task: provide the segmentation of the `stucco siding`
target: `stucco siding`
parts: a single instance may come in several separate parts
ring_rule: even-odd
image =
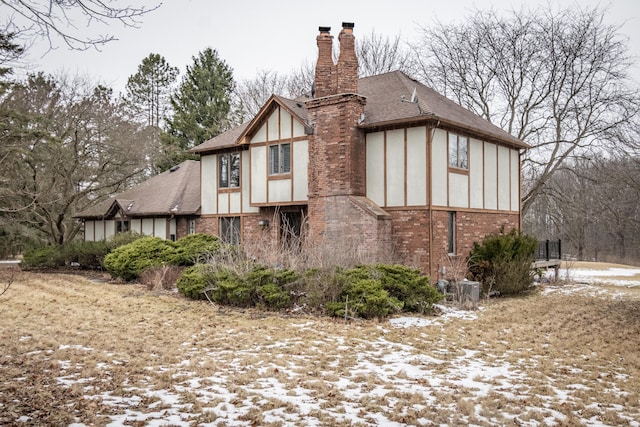
[[[367,197],[379,206],[385,206],[384,183],[385,178],[384,149],[384,132],[367,133],[366,140],[366,193]]]
[[[483,142],[473,138],[470,140],[469,151],[469,199],[470,207],[480,209],[484,207],[484,186],[483,188],[484,173]]]
[[[511,182],[511,211],[519,211],[520,207],[520,174],[519,151],[511,149],[511,161],[510,165],[511,169],[511,176],[510,174]]]
[[[407,149],[406,162],[407,166],[406,175],[406,205],[411,206],[423,206],[427,204],[427,156],[426,133],[426,127],[407,128]]]
[[[405,157],[404,134],[404,129],[386,131],[386,206],[405,206]]]
[[[469,179],[468,175],[451,172],[449,174],[449,207],[468,208],[469,206]]]
[[[261,146],[259,147],[251,147],[251,203],[267,203],[267,189],[266,185],[267,181],[267,166],[266,147]]]
[[[217,211],[217,155],[207,155],[201,157],[201,213],[205,215],[208,214],[215,214]]]
[[[448,171],[447,132],[441,129],[436,129],[433,136],[432,143],[432,156],[431,160],[432,176],[432,204],[438,206],[447,206],[447,179]]]
[[[304,201],[308,200],[308,165],[309,161],[308,144],[308,140],[304,140],[300,141],[296,141],[293,145],[293,201]]]
[[[507,148],[502,146],[498,146],[498,210],[509,210],[511,206],[510,201],[510,150]]]
[[[497,184],[497,148],[496,144],[484,142],[484,208],[494,210],[498,209],[497,194],[498,189]]]

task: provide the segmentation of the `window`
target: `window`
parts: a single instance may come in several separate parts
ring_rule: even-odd
[[[188,234],[195,234],[195,228],[196,222],[194,219],[190,219],[188,223]]]
[[[467,137],[462,136],[451,133],[450,132],[448,136],[449,150],[449,166],[462,169],[468,169],[468,141]]]
[[[119,220],[116,223],[116,233],[121,233],[128,232],[130,229],[130,225],[129,221]]]
[[[447,237],[448,245],[448,254],[453,255],[456,253],[456,212],[448,212],[448,229],[447,227],[448,233]]]
[[[270,175],[290,173],[291,169],[290,160],[290,156],[291,144],[287,143],[286,144],[272,145],[269,146],[269,173]]]
[[[302,241],[303,213],[302,211],[280,211],[280,239],[281,247],[292,250],[296,250],[300,248]]]
[[[227,153],[219,155],[219,188],[236,188],[240,186],[240,153]]]
[[[232,244],[236,245],[240,244],[240,217],[221,217],[220,220],[220,239],[224,242],[228,244]]]

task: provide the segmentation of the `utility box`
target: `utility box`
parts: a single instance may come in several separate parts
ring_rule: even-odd
[[[474,303],[479,302],[480,288],[480,283],[475,281],[463,281],[462,284],[462,293],[464,297]]]

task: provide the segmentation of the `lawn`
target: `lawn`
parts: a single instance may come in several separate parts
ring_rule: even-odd
[[[187,300],[171,292],[151,292],[138,285],[105,283],[78,276],[16,272],[13,283],[0,300],[0,424],[19,425],[201,426],[466,425],[621,425],[640,426],[640,340],[640,287],[587,284],[547,284],[525,297],[484,300],[477,311],[461,312],[445,306],[439,316],[371,321],[350,321],[226,308]],[[0,293],[12,272],[0,269]]]

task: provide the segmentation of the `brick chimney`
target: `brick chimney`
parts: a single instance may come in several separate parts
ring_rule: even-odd
[[[353,33],[354,23],[349,23],[343,22],[341,31],[338,38],[340,45],[340,51],[339,60],[337,66],[337,93],[358,93],[357,83],[358,79],[358,63],[355,48],[355,38]]]
[[[317,36],[318,56],[315,72],[315,96],[317,98],[344,93],[357,93],[358,69],[358,63],[355,48],[355,38],[353,33],[354,23],[343,22],[341,31],[338,37],[340,48],[338,63],[334,65],[332,53],[332,44],[333,38],[330,34],[330,27],[319,27],[320,34]]]
[[[332,253],[338,248],[346,248],[359,254],[365,259],[378,262],[392,253],[391,238],[391,217],[366,198],[364,133],[358,125],[364,113],[366,99],[358,94],[357,75],[358,67],[352,23],[343,23],[339,36],[340,52],[337,64],[332,61],[332,40],[329,27],[320,27],[320,33],[317,37],[318,57],[315,73],[315,97],[305,102],[309,119],[315,129],[309,137],[308,186],[308,214],[309,236],[307,241],[317,245],[314,250]]]
[[[337,93],[337,81],[336,83],[337,67],[333,62],[332,53],[332,44],[333,38],[330,34],[330,27],[319,27],[320,34],[317,36],[318,56],[315,72],[315,97],[323,97]]]

